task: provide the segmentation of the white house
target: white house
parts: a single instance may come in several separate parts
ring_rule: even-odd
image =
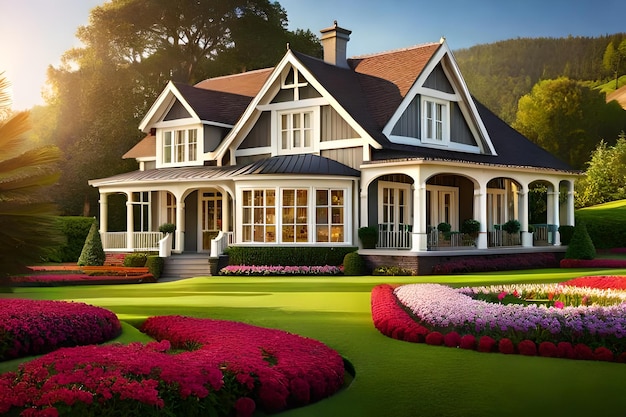
[[[517,132],[471,97],[446,40],[393,51],[346,59],[350,31],[335,25],[322,31],[323,61],[288,49],[281,61],[273,68],[208,79],[193,86],[169,83],[138,126],[147,136],[123,157],[137,159],[139,170],[88,182],[100,192],[100,229],[106,251],[154,250],[158,245],[160,223],[176,224],[173,253],[221,253],[226,245],[298,245],[359,246],[357,231],[362,226],[376,226],[379,232],[378,253],[418,256],[437,250],[462,247],[468,252],[512,246],[520,252],[539,244],[559,246],[558,225],[574,225],[573,183],[579,173]],[[548,187],[546,224],[535,225],[535,239],[528,231],[528,190],[536,182]],[[107,197],[119,193],[127,196],[127,231],[111,232],[107,228]],[[466,218],[480,221],[480,232],[476,240],[457,234],[444,243],[435,227],[445,221],[457,232]],[[498,225],[515,218],[521,225],[521,239],[503,243]]]

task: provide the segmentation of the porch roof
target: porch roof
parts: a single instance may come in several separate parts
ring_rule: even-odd
[[[252,175],[286,174],[297,175],[321,175],[359,177],[361,172],[335,161],[318,155],[307,154],[305,155],[288,155],[271,157],[250,163],[245,165],[216,167],[212,166],[178,167],[153,169],[141,171],[134,171],[116,175],[106,178],[90,180],[89,185],[96,187],[115,185],[128,185],[140,183],[175,182],[208,181],[230,180],[240,177]]]

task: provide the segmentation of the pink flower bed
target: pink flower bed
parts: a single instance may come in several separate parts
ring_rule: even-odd
[[[626,268],[626,260],[614,259],[594,259],[590,260],[578,259],[562,259],[560,262],[560,267],[563,268]]]
[[[343,386],[344,368],[341,356],[321,342],[280,331],[234,322],[176,316],[149,317],[141,330],[162,341],[146,344],[91,346],[61,349],[22,365],[18,372],[0,375],[0,413],[23,410],[22,415],[58,415],[78,410],[82,413],[99,415],[114,412],[121,415],[197,415],[202,409],[202,415],[250,417],[257,408],[267,412],[275,412],[313,402],[331,395]]]
[[[22,299],[5,299],[0,302],[0,361],[18,357],[39,354],[52,351],[60,347],[100,343],[107,341],[119,335],[121,331],[121,325],[116,315],[112,312],[102,308],[81,303],[57,301],[38,301]]]
[[[343,272],[339,267],[327,265],[323,266],[270,266],[266,265],[262,266],[250,265],[230,265],[220,269],[220,275],[257,276],[286,275],[339,275]]]
[[[626,362],[624,347],[626,332],[625,315],[626,303],[610,308],[599,307],[577,316],[572,307],[540,308],[534,306],[492,304],[472,299],[449,287],[435,284],[412,284],[396,288],[383,284],[372,289],[372,315],[375,327],[385,335],[401,340],[469,349],[485,352],[497,352],[509,354],[535,355],[564,358]],[[597,336],[594,345],[604,342],[610,345],[592,348],[587,344],[575,341],[582,340],[591,333]],[[420,337],[413,337],[417,325]],[[574,336],[571,340],[561,339],[567,335]],[[427,290],[422,295],[421,289]],[[570,328],[562,329],[562,325]]]

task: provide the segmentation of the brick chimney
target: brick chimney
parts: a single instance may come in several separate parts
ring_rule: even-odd
[[[321,41],[324,52],[324,62],[344,68],[349,68],[347,61],[347,45],[351,31],[340,27],[337,25],[337,21],[334,21],[334,26],[321,30]]]

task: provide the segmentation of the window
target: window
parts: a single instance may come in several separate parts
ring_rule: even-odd
[[[312,150],[312,133],[313,135],[312,125],[313,111],[303,112],[281,113],[279,117],[280,123],[279,129],[280,133],[280,151],[291,151]]]
[[[134,231],[142,232],[146,232],[150,231],[151,219],[150,200],[150,192],[133,192],[132,195],[133,215],[134,225]]]
[[[282,242],[308,242],[309,233],[308,232],[308,189],[286,189],[282,191]]]
[[[447,134],[448,106],[446,102],[428,99],[424,99],[422,102],[423,113],[422,134],[422,140],[431,142],[440,143],[447,142],[448,140]]]
[[[196,161],[198,152],[198,138],[197,140],[198,133],[197,129],[189,129],[185,130],[164,131],[163,135],[163,155],[162,160],[164,164],[175,163],[180,163],[192,161]]]
[[[166,192],[166,223],[176,224],[176,203],[175,198],[173,194],[169,192]]]
[[[344,242],[344,190],[317,190],[316,192],[316,242]]]
[[[260,189],[256,190],[244,190],[242,203],[243,213],[242,223],[243,237],[243,242],[276,242],[276,201],[274,189]]]

